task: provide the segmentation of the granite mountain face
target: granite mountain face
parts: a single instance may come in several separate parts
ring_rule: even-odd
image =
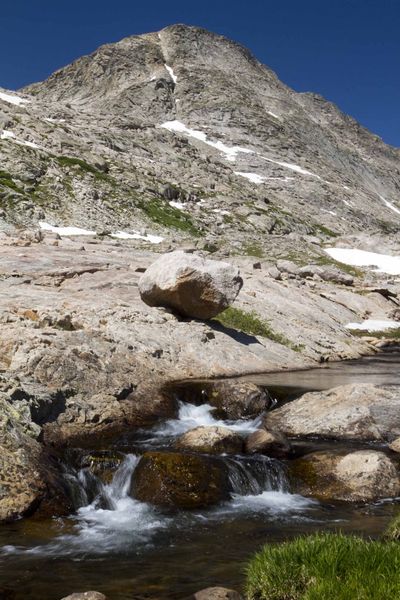
[[[121,231],[136,232],[148,241],[196,239],[199,247],[217,247],[250,254],[253,249],[293,245],[293,238],[305,243],[330,240],[339,235],[390,234],[395,241],[400,230],[400,150],[389,146],[319,95],[295,92],[283,84],[272,71],[256,60],[245,48],[223,37],[195,27],[175,25],[154,33],[130,37],[103,47],[52,74],[46,81],[28,86],[18,93],[3,91],[0,95],[0,224],[3,229],[36,225],[42,221],[55,225],[74,225],[101,233]]]

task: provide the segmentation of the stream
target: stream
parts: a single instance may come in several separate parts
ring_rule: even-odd
[[[58,600],[74,591],[99,590],[112,600],[181,599],[205,587],[219,585],[240,589],[243,582],[245,562],[262,544],[320,530],[338,530],[372,536],[379,536],[393,514],[399,499],[389,499],[370,504],[322,503],[291,493],[284,461],[259,455],[224,457],[233,491],[229,501],[214,508],[184,512],[158,509],[128,496],[132,476],[142,452],[147,449],[168,449],[177,436],[199,425],[222,425],[242,434],[256,430],[261,420],[221,422],[212,416],[212,408],[206,404],[198,406],[181,401],[178,418],[167,421],[153,428],[122,437],[102,453],[108,457],[107,476],[100,479],[87,464],[80,468],[66,458],[65,475],[73,491],[76,513],[67,518],[25,519],[0,527],[0,599]],[[400,385],[399,354],[382,354],[360,360],[328,365],[323,368],[294,372],[259,375],[245,378],[266,387],[272,396],[283,402],[309,390],[324,389],[345,383],[366,382]]]

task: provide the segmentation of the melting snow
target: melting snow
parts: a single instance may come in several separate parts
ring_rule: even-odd
[[[177,82],[177,78],[172,68],[166,64],[164,65],[170,76],[174,83],[175,85]]]
[[[268,114],[277,119],[280,120],[280,117],[274,113],[270,111],[267,111]]]
[[[383,196],[379,195],[379,197],[384,203],[384,204],[394,212],[398,214],[400,214],[400,210],[393,205],[393,204],[386,200]]]
[[[400,323],[392,320],[377,320],[369,319],[359,323],[348,323],[345,327],[349,329],[360,330],[372,332],[381,331],[389,329],[395,329],[400,328]]]
[[[39,225],[42,230],[49,231],[59,234],[61,236],[87,235],[96,235],[96,231],[87,230],[73,226],[62,227],[54,226],[40,220]]]
[[[164,238],[159,236],[149,234],[143,235],[136,232],[133,234],[121,231],[111,234],[111,237],[119,239],[139,239],[151,242],[151,243],[158,244],[164,240]]]
[[[325,250],[329,256],[340,262],[354,266],[375,266],[377,267],[376,271],[396,275],[400,275],[400,256],[393,256],[355,249],[345,248],[326,248]]]
[[[254,173],[244,172],[233,172],[237,175],[245,178],[254,183],[258,185],[263,183],[265,178],[259,175]]]
[[[184,204],[180,202],[176,201],[170,201],[169,204],[171,206],[178,209],[182,210],[186,210],[186,208]]]
[[[50,123],[62,123],[66,122],[66,119],[47,118],[46,118],[44,120]]]
[[[203,132],[198,130],[194,130],[187,127],[179,121],[175,120],[166,122],[159,126],[173,132],[177,132],[182,133],[199,140],[208,145],[215,148],[225,155],[226,159],[232,162],[235,161],[238,153],[255,153],[251,150],[237,146],[229,147],[220,141],[216,142],[213,142],[207,139],[207,135]]]
[[[13,104],[19,106],[30,102],[30,100],[24,99],[16,95],[11,95],[6,93],[0,92],[0,100],[2,100],[8,103]]]
[[[279,161],[274,160],[260,155],[262,159],[266,160],[267,161],[289,169],[302,174],[312,176],[320,179],[322,178],[318,175],[299,166],[295,164]]]
[[[33,148],[38,149],[40,148],[40,146],[32,142],[27,141],[18,139],[13,132],[4,129],[0,135],[0,139],[10,139],[14,140],[16,144],[22,145]]]

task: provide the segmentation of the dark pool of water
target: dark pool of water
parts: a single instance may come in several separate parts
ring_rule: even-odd
[[[289,495],[272,496],[258,504],[248,497],[217,509],[195,513],[167,514],[138,506],[123,506],[124,498],[114,523],[111,512],[104,517],[102,511],[95,511],[96,521],[92,522],[90,513],[86,521],[78,518],[43,520],[28,519],[2,526],[0,532],[0,598],[58,600],[74,591],[98,590],[106,594],[110,600],[181,599],[198,590],[211,585],[222,585],[239,589],[243,585],[246,560],[264,544],[319,530],[340,530],[374,537],[380,535],[398,507],[398,500],[394,499],[369,505],[329,504],[302,504]],[[381,355],[361,360],[329,365],[325,368],[281,374],[260,375],[250,378],[258,383],[296,393],[307,390],[322,389],[345,383],[366,382],[400,385],[399,355]]]

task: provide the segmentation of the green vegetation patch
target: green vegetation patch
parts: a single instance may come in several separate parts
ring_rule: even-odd
[[[246,245],[242,246],[241,251],[242,254],[246,256],[251,256],[259,258],[263,258],[264,256],[263,248],[258,244],[255,242],[253,243],[249,243]]]
[[[317,534],[307,537],[302,537],[284,543],[267,545],[252,558],[247,568],[246,592],[248,600],[397,600],[400,596],[400,544],[393,541],[372,541],[353,536],[347,536],[340,534]]]
[[[83,171],[94,175],[96,179],[100,179],[104,181],[110,181],[111,178],[105,173],[81,159],[74,157],[63,156],[59,156],[55,158],[61,166],[76,167]]]
[[[338,237],[339,234],[323,225],[317,224],[312,226],[315,232],[320,233],[328,237]]]
[[[9,188],[18,193],[24,194],[22,193],[24,193],[22,189],[16,184],[12,177],[8,172],[1,170],[0,171],[0,185],[2,185]]]
[[[313,264],[316,264],[320,266],[334,266],[340,270],[349,274],[353,276],[363,278],[365,273],[364,271],[358,268],[335,260],[328,255],[324,256],[320,256],[313,260]]]
[[[160,199],[153,199],[149,200],[142,200],[138,203],[138,207],[154,222],[159,224],[167,228],[172,228],[184,231],[195,237],[199,237],[203,234],[196,226],[188,215],[164,201]]]
[[[400,339],[400,324],[398,328],[392,328],[379,331],[372,331],[356,329],[347,329],[353,336],[360,337],[370,336],[375,338],[382,339]]]
[[[248,334],[258,336],[262,336],[278,343],[286,346],[296,351],[300,351],[303,347],[300,345],[295,345],[283,335],[273,331],[269,323],[263,320],[253,311],[248,313],[238,308],[229,307],[213,319],[221,323],[224,327],[236,329]]]
[[[394,517],[392,521],[389,524],[384,534],[384,538],[388,540],[391,540],[400,541],[400,512],[398,515]]]

